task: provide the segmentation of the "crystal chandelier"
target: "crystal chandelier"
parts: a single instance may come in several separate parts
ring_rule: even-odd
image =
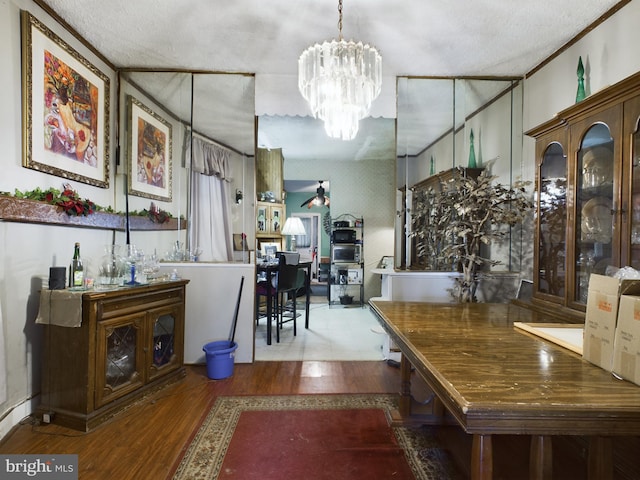
[[[301,55],[298,62],[298,84],[301,94],[309,104],[314,117],[324,121],[325,131],[330,137],[345,140],[352,140],[358,132],[359,120],[367,116],[372,103],[380,93],[382,80],[382,57],[375,48],[362,42],[344,41],[342,35],[342,0],[339,0],[338,6],[339,18],[339,40],[326,41],[320,45],[316,43],[305,50]]]

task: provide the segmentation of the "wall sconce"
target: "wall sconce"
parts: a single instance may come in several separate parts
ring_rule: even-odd
[[[235,196],[235,203],[239,205],[240,204],[242,203],[243,195],[242,191],[238,189],[236,189]]]

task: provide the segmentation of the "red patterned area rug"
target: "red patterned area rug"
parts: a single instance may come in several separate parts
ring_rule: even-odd
[[[243,397],[219,397],[192,440],[175,472],[174,480],[253,479],[357,480],[362,479],[434,480],[457,479],[458,475],[445,451],[439,448],[436,440],[426,428],[389,427],[389,412],[395,408],[397,395],[310,395]]]

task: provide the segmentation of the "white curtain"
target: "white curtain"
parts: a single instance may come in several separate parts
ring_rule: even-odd
[[[4,329],[2,311],[2,307],[0,304],[0,404],[4,403],[7,398],[7,373],[5,361],[5,350]]]
[[[233,260],[233,252],[231,218],[231,196],[229,182],[230,168],[229,164],[230,152],[215,144],[195,136],[192,140],[193,155],[191,157],[191,215],[189,226],[190,250],[201,249],[200,261],[228,262]],[[188,150],[186,159],[190,158]]]

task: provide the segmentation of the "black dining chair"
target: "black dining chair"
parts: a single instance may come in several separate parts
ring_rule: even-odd
[[[293,321],[293,335],[297,334],[296,318],[298,313],[294,312],[293,316],[287,316],[286,321],[283,317],[286,311],[286,307],[288,294],[295,291],[298,287],[299,253],[289,252],[278,252],[279,263],[277,272],[270,287],[264,282],[259,282],[256,288],[257,302],[259,304],[260,297],[271,294],[271,301],[273,312],[266,312],[267,321],[271,321],[272,315],[275,312],[276,320],[276,341],[279,342],[282,325],[286,322]]]
[[[278,318],[279,322],[278,327],[280,330],[284,324],[289,322],[293,322],[293,331],[294,337],[297,333],[297,325],[296,321],[298,316],[297,309],[297,297],[299,296],[299,292],[306,287],[306,278],[307,274],[305,270],[297,266],[297,270],[295,282],[292,289],[286,292],[287,299],[285,299],[281,309],[281,314]]]

